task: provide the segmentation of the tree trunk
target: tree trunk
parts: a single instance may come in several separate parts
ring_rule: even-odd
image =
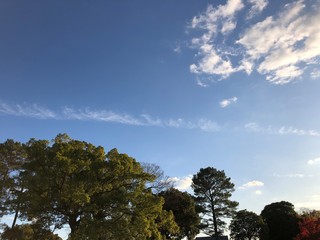
[[[218,235],[217,221],[215,213],[215,210],[214,205],[212,200],[211,204],[211,208],[213,220],[214,228],[214,236],[217,237],[218,237],[219,233]]]
[[[11,229],[15,227],[19,212],[20,206],[20,204],[18,204],[15,210],[15,213],[11,228]]]

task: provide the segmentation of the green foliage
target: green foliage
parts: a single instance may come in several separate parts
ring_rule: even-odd
[[[231,233],[230,235],[232,239],[239,240],[250,240],[259,239],[260,234],[261,236],[261,231],[264,229],[265,225],[262,218],[258,215],[253,212],[251,212],[246,210],[242,210],[237,212],[234,216],[232,220],[229,228]]]
[[[211,167],[201,168],[199,172],[193,176],[192,181],[192,187],[194,191],[196,197],[196,203],[199,204],[199,207],[204,216],[202,220],[202,224],[204,225],[204,232],[209,235],[214,236],[218,236],[222,233],[224,228],[226,224],[223,220],[223,218],[232,217],[238,205],[237,201],[231,201],[230,198],[234,189],[234,184],[230,182],[230,178],[226,177],[224,171],[220,171],[216,169]]]
[[[12,228],[6,227],[1,235],[1,239],[4,240],[33,240],[37,239],[54,240],[62,240],[58,235],[54,234],[49,230],[43,229],[39,229],[37,225],[31,224],[24,224],[22,225],[16,225],[16,226]]]
[[[153,239],[164,239],[159,231],[160,227],[173,234],[179,230],[173,219],[173,213],[162,210],[163,198],[152,193],[152,188],[146,187],[157,179],[156,175],[146,172],[142,166],[134,159],[125,154],[119,154],[115,148],[106,155],[103,148],[83,141],[74,140],[65,134],[60,134],[52,141],[32,139],[24,145],[10,141],[0,145],[0,175],[2,179],[1,186],[1,207],[6,203],[7,208],[1,213],[13,212],[20,213],[25,219],[35,221],[31,228],[34,237],[35,233],[42,236],[49,229],[56,229],[68,224],[71,230],[70,239]],[[5,234],[20,234],[23,228],[31,229],[29,225],[6,228]],[[44,236],[32,239],[46,239]],[[25,232],[23,236],[29,236]]]
[[[8,140],[5,142],[0,144],[0,216],[8,213],[12,213],[16,207],[15,200],[17,198],[17,194],[21,189],[19,175],[21,167],[24,162],[25,158],[25,153],[23,145],[20,143],[12,140]]]
[[[277,202],[269,204],[270,205],[265,206],[261,213],[262,218],[267,225],[269,230],[268,239],[273,240],[291,240],[297,235],[299,231],[298,224],[298,218],[297,214],[294,209],[294,207],[291,203],[284,201],[280,201],[282,202]]]
[[[192,196],[186,192],[182,192],[173,188],[167,190],[160,193],[159,195],[163,197],[165,201],[163,208],[168,211],[172,211],[173,213],[175,222],[177,223],[180,229],[178,233],[175,235],[176,239],[181,239],[185,237],[189,239],[193,239],[199,231],[200,218],[195,208],[195,202]]]

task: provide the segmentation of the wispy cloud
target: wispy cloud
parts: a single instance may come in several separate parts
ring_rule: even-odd
[[[257,15],[265,9],[268,4],[268,1],[266,0],[248,0],[248,2],[252,5],[250,9],[248,14],[247,19],[250,19]]]
[[[222,100],[221,102],[220,100],[220,104],[219,102],[221,108],[224,108],[228,106],[233,103],[236,103],[238,99],[237,97],[233,97],[231,98]]]
[[[260,181],[258,181],[254,180],[256,181],[251,181],[247,183],[246,183],[239,187],[239,189],[246,189],[256,187],[260,187],[264,186],[264,183]]]
[[[10,115],[24,117],[28,117],[40,119],[57,119],[58,117],[56,113],[55,112],[48,109],[40,106],[36,104],[29,105],[25,104],[21,105],[19,104],[11,105],[1,102],[0,103],[0,113],[6,115]]]
[[[25,117],[39,119],[71,120],[104,122],[109,123],[115,123],[136,126],[146,126],[170,128],[198,129],[207,132],[212,132],[219,131],[220,127],[216,122],[209,119],[201,118],[195,121],[188,121],[182,118],[174,119],[165,119],[155,118],[147,114],[142,114],[136,117],[129,114],[103,110],[93,110],[89,108],[77,109],[70,107],[63,107],[58,112],[35,104],[29,105],[25,104],[21,105],[20,104],[12,105],[6,103],[0,102],[0,114],[5,115],[9,115],[19,117]]]
[[[295,128],[290,126],[290,127],[283,126],[278,128],[276,128],[271,126],[263,127],[258,124],[258,123],[253,122],[245,124],[245,128],[249,131],[259,133],[267,134],[284,135],[288,135],[307,136],[311,136],[318,137],[320,136],[320,132],[316,130],[307,130]]]
[[[189,176],[181,177],[174,177],[169,179],[174,182],[175,188],[176,188],[181,191],[188,191],[186,190],[190,191],[191,189],[192,177],[190,174]]]
[[[305,196],[305,201],[303,202],[298,202],[294,203],[294,206],[297,208],[304,208],[315,209],[319,209],[320,207],[320,195],[311,195],[309,196]]]
[[[292,173],[288,174],[273,174],[274,177],[283,178],[305,178],[306,176],[305,174],[299,173]],[[309,175],[308,175],[309,177],[311,176]]]
[[[309,160],[308,159],[308,163],[307,161],[308,165],[320,165],[320,157],[317,158]]]
[[[302,76],[309,73],[311,77],[318,77],[317,72],[307,70],[319,65],[320,49],[320,30],[319,26],[320,10],[320,2],[314,3],[311,7],[312,2],[301,0],[286,4],[276,15],[267,17],[262,21],[241,26],[242,34],[230,37],[230,33],[236,33],[237,23],[236,15],[241,11],[248,11],[247,18],[251,18],[260,13],[268,4],[268,0],[249,0],[246,2],[247,6],[240,0],[228,0],[226,4],[215,7],[210,5],[205,12],[193,18],[190,27],[194,29],[202,31],[202,35],[192,38],[191,46],[198,51],[196,56],[197,62],[190,65],[190,71],[198,76],[216,75],[223,79],[238,71],[245,71],[248,75],[254,70],[265,76],[266,80],[274,84],[286,84]],[[235,49],[232,51],[226,50],[231,48]],[[266,38],[261,38],[261,36],[269,36]],[[230,46],[226,46],[227,42]]]

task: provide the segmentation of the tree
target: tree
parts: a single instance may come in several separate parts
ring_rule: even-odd
[[[157,194],[170,188],[174,185],[172,180],[167,176],[164,173],[162,169],[158,165],[150,163],[141,163],[141,165],[146,173],[148,173],[154,176],[155,176],[155,180],[152,181],[147,183],[147,187],[151,189],[156,194]]]
[[[156,220],[162,213],[163,198],[153,194],[151,190],[146,187],[147,183],[155,180],[155,176],[145,172],[142,166],[134,159],[125,154],[119,154],[115,148],[105,155],[104,149],[83,141],[74,140],[65,134],[60,134],[52,141],[31,139],[26,145],[28,161],[23,165],[22,178],[24,185],[24,190],[19,199],[23,204],[22,209],[23,213],[29,220],[36,219],[45,228],[49,227],[60,228],[67,223],[71,230],[70,239],[145,239],[149,238],[160,239],[161,237],[157,227]]]
[[[21,144],[10,139],[5,142],[0,144],[0,217],[6,214],[10,214],[14,213],[14,217],[11,228],[15,226],[19,213],[20,209],[20,205],[17,201],[18,194],[22,192],[23,188],[21,185],[21,181],[20,177],[21,167],[24,163],[26,158],[25,145]]]
[[[50,230],[39,229],[37,225],[29,224],[23,224],[21,225],[17,225],[12,228],[6,227],[1,235],[1,239],[4,240],[32,240],[36,239],[55,240],[62,240],[57,234],[53,234]]]
[[[171,188],[167,190],[160,193],[159,195],[164,198],[164,203],[163,208],[168,211],[172,211],[173,213],[175,222],[179,225],[180,231],[174,236],[181,240],[182,238],[187,237],[187,239],[193,239],[199,232],[200,218],[196,210],[195,202],[192,196],[186,192],[182,192],[174,188]]]
[[[320,238],[320,211],[313,210],[313,211],[304,212],[301,216],[300,215],[301,219],[299,222],[299,233],[296,237],[295,240],[319,240]]]
[[[265,225],[261,217],[253,212],[252,212],[245,210],[241,210],[236,213],[232,220],[229,228],[231,233],[230,235],[232,239],[239,240],[250,240],[259,239],[260,234],[263,229],[264,229],[264,225]]]
[[[297,214],[294,209],[294,207],[291,203],[284,201],[280,201],[282,202],[277,202],[269,204],[270,205],[265,206],[261,213],[262,218],[267,225],[269,230],[269,239],[274,240],[291,240],[297,235],[299,231],[298,224],[298,218]]]
[[[204,225],[204,232],[211,236],[219,236],[222,232],[226,224],[223,220],[223,218],[232,217],[238,205],[237,201],[231,201],[230,198],[234,189],[234,184],[230,182],[230,178],[226,177],[224,171],[220,171],[212,167],[205,168],[201,168],[199,172],[193,176],[192,181],[192,187],[194,191],[196,198],[196,203],[201,207],[201,211],[204,216],[202,222]]]

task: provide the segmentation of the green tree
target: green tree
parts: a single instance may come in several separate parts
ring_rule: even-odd
[[[67,223],[71,230],[70,239],[145,239],[153,237],[153,239],[161,239],[161,235],[158,230],[156,220],[162,213],[163,198],[153,194],[146,184],[155,180],[155,176],[145,172],[142,166],[134,159],[125,154],[119,154],[115,148],[105,155],[104,149],[83,141],[74,140],[64,134],[60,134],[52,141],[31,139],[27,144],[28,161],[23,165],[22,178],[25,189],[19,199],[23,203],[22,210],[27,219],[36,219],[45,228],[51,227],[60,228]]]
[[[20,205],[17,201],[18,196],[23,190],[20,177],[21,167],[24,163],[26,159],[25,146],[21,144],[10,139],[5,142],[0,144],[0,217],[6,214],[14,214],[14,218],[12,224],[12,229],[15,225],[19,215]]]
[[[260,216],[252,212],[245,210],[241,210],[236,213],[233,218],[229,227],[231,233],[230,235],[232,239],[239,240],[250,240],[259,239],[261,232],[264,228],[265,224]]]
[[[192,196],[186,192],[182,192],[174,188],[171,188],[167,190],[160,193],[159,195],[163,197],[165,202],[164,203],[163,208],[168,211],[172,211],[173,213],[175,222],[179,225],[180,231],[175,235],[176,239],[181,239],[185,237],[188,239],[193,239],[199,232],[200,218],[195,208],[195,202]]]
[[[200,207],[203,214],[202,222],[204,226],[204,232],[211,236],[220,236],[226,224],[223,218],[232,217],[238,205],[237,201],[231,201],[230,198],[234,189],[234,184],[230,182],[230,178],[226,177],[224,171],[220,171],[212,167],[205,168],[201,168],[199,172],[193,176],[192,181],[192,187],[194,191],[196,198],[196,202]]]
[[[297,214],[294,209],[294,207],[291,203],[284,201],[279,202],[275,202],[265,206],[261,213],[261,215],[265,223],[268,225],[269,235],[268,239],[273,240],[292,240],[299,232],[298,221],[299,219]]]
[[[37,239],[54,240],[62,240],[57,234],[53,234],[50,230],[39,229],[37,225],[29,224],[23,224],[21,225],[17,225],[12,228],[6,227],[1,235],[1,239],[4,240],[33,240]]]

